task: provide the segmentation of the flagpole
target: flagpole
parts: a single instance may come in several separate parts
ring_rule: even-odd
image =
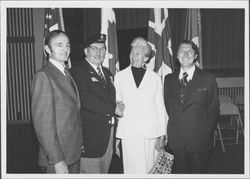
[[[61,30],[64,31],[65,31],[64,23],[63,14],[62,8],[59,8],[59,14],[60,18],[59,19],[61,26]]]
[[[59,19],[60,23],[59,23],[61,26],[61,30],[65,32],[64,20],[63,16],[63,12],[62,8],[58,8],[59,14]],[[64,65],[68,65],[66,66],[70,69],[72,65],[71,64],[71,60],[69,56],[67,63],[67,64]],[[59,28],[60,30],[60,25]]]
[[[199,40],[198,38],[199,42],[199,53],[200,63],[199,61],[200,65],[200,68],[203,69],[203,53],[202,42],[202,38],[201,23],[201,16],[200,9],[198,9],[197,16],[198,25],[197,29],[198,27]]]

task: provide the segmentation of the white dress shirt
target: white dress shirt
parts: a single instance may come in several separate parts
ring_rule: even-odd
[[[86,58],[86,60],[94,69],[97,73],[98,75],[97,65],[96,65],[92,63]],[[101,72],[105,79],[106,80],[105,76],[102,69],[102,65],[98,66],[100,67]]]
[[[65,65],[63,65],[59,62],[58,61],[51,58],[49,58],[49,62],[50,62],[59,70],[65,75],[66,75],[64,71],[65,69]]]
[[[181,80],[183,77],[183,73],[185,72],[189,75],[187,77],[187,81],[188,81],[192,80],[195,69],[195,65],[194,65],[188,70],[186,71],[182,70],[184,69],[180,68],[179,79]]]

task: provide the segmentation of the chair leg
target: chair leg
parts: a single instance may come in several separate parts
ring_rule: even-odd
[[[218,135],[217,132],[217,128],[214,132],[214,136],[213,145],[214,147],[216,142],[216,136]]]
[[[244,129],[242,121],[240,115],[239,116],[239,126],[241,127],[241,131],[244,136]]]
[[[238,144],[239,131],[239,126],[237,126],[236,135],[236,144]]]
[[[223,152],[224,154],[225,152],[225,150],[223,141],[220,129],[218,126],[219,139],[220,138],[222,148]]]

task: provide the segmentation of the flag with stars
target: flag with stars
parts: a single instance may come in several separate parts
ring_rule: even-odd
[[[149,15],[148,32],[148,39],[149,43],[151,46],[154,53],[154,55],[147,66],[148,67],[154,70],[162,79],[163,82],[165,75],[171,73],[174,68],[174,67],[171,44],[171,38],[169,21],[168,14],[168,9],[158,8],[154,8],[156,9],[150,9]]]
[[[44,37],[46,37],[49,32],[55,30],[60,30],[64,31],[64,25],[62,13],[62,9],[60,8],[46,8],[45,11],[45,26]]]
[[[116,72],[119,71],[118,51],[117,39],[116,22],[115,14],[113,9],[111,8],[102,8],[101,11],[101,32],[102,34],[106,34],[106,43],[107,51],[103,64],[103,66],[108,67],[111,72],[114,76]]]
[[[45,8],[45,21],[44,36],[44,40],[48,33],[54,30],[60,30],[65,31],[63,17],[62,8]],[[70,69],[71,65],[70,58],[66,64]],[[46,58],[44,56],[43,60],[43,64],[47,63],[46,62]]]
[[[192,40],[197,46],[199,50],[198,60],[196,62],[196,66],[199,66],[197,67],[202,68],[203,64],[202,63],[202,47],[201,24],[201,20],[200,9],[187,9],[186,19],[185,30],[185,36],[184,38],[188,40]]]

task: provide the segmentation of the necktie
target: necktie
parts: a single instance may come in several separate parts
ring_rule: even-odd
[[[77,90],[74,84],[73,83],[72,78],[69,71],[68,70],[67,66],[64,70],[65,75],[66,79],[69,83],[73,89],[75,93],[76,94],[77,94]]]
[[[181,84],[184,86],[187,86],[188,82],[187,79],[188,75],[186,71],[185,73],[184,71],[183,76],[181,80]]]
[[[100,66],[97,67],[98,74],[100,77],[103,83],[106,84],[106,81],[101,71]]]
[[[67,69],[66,67],[64,70],[65,76],[68,82],[73,86],[73,84],[68,70]]]

